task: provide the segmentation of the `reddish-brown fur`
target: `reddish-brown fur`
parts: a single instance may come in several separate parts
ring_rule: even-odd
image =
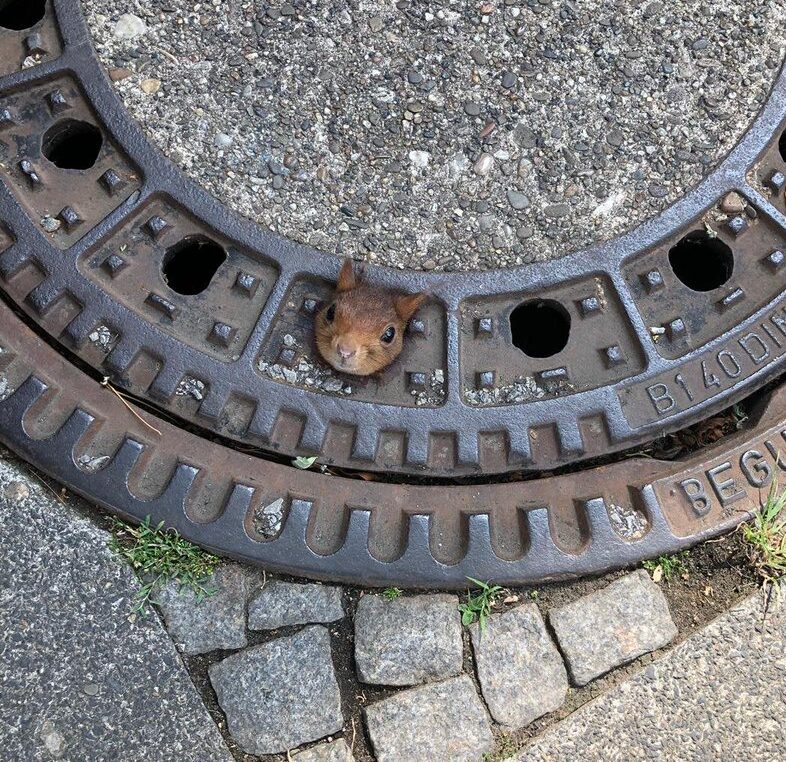
[[[318,314],[315,323],[316,341],[320,356],[337,370],[355,375],[366,376],[376,373],[391,364],[402,351],[405,330],[408,322],[426,299],[426,294],[400,294],[373,287],[363,283],[360,276],[354,272],[352,259],[344,260],[339,276],[335,295]],[[394,338],[388,343],[384,342],[383,335],[391,329],[395,332]]]

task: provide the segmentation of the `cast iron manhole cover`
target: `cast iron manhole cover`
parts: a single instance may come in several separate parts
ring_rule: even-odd
[[[68,485],[127,516],[164,518],[194,540],[217,550],[299,573],[409,584],[461,584],[465,574],[518,582],[594,571],[688,544],[740,519],[736,513],[777,470],[778,432],[764,429],[782,420],[782,396],[776,396],[752,443],[733,440],[720,459],[676,464],[632,460],[545,480],[446,487],[428,479],[546,470],[619,451],[707,417],[756,390],[783,370],[786,341],[786,221],[783,129],[786,77],[781,75],[759,117],[734,150],[700,186],[662,215],[624,236],[571,257],[514,270],[449,274],[368,269],[368,278],[381,285],[431,294],[410,325],[405,352],[380,378],[364,380],[323,371],[313,348],[313,316],[335,283],[338,261],[272,235],[235,216],[161,158],[129,119],[96,58],[76,0],[50,0],[31,16],[25,3],[4,4],[7,28],[0,29],[0,283],[5,304],[1,316],[0,432],[5,441]],[[381,474],[372,482],[301,472],[260,457],[265,453],[318,456],[319,464]],[[143,413],[154,428],[143,426],[99,380],[102,376],[159,411]],[[186,285],[177,286],[183,260],[192,262]],[[385,483],[390,472],[405,482],[419,476],[421,485]]]

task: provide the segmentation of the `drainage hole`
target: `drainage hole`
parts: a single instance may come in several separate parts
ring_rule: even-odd
[[[553,300],[535,299],[523,303],[514,309],[510,316],[510,321],[513,344],[530,357],[543,358],[552,356],[563,350],[568,343],[571,321],[569,313],[561,304]]]
[[[185,295],[196,295],[206,290],[217,271],[226,259],[226,251],[215,242],[205,236],[192,236],[184,239],[168,249],[163,258],[162,273],[167,285],[175,292]]]
[[[779,151],[782,159],[786,162],[786,129],[781,134],[779,140]]]
[[[681,282],[693,291],[702,292],[710,291],[723,285],[732,277],[734,266],[734,257],[731,248],[720,239],[711,237],[704,231],[693,231],[681,239],[669,252],[669,262],[674,273]]]
[[[42,146],[42,153],[49,161],[59,168],[63,169],[86,170],[94,166],[97,160],[103,144],[103,136],[100,130],[93,124],[72,119],[66,119],[58,122],[46,131],[43,137]]]
[[[0,0],[0,27],[17,31],[29,29],[43,19],[46,9],[46,0]]]

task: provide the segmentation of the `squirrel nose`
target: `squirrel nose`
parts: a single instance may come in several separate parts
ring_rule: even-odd
[[[356,350],[348,348],[340,343],[337,347],[338,354],[342,359],[347,360],[351,358],[356,355]]]

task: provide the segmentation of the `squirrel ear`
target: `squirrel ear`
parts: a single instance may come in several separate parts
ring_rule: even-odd
[[[409,320],[417,311],[429,296],[426,292],[419,292],[421,293],[403,295],[395,298],[394,303],[395,310],[399,317],[405,322]]]
[[[342,264],[337,283],[337,292],[343,292],[351,290],[355,288],[357,284],[357,279],[354,272],[353,260],[347,256]]]

